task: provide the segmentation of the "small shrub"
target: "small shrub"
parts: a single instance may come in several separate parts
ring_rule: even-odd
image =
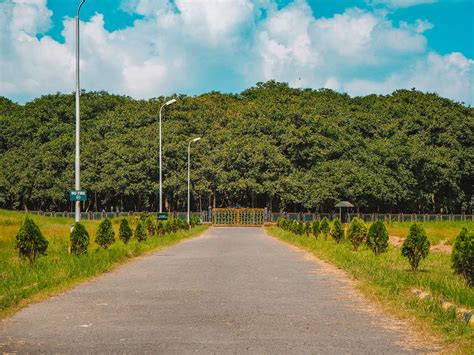
[[[143,223],[144,228],[148,235],[148,236],[152,236],[155,235],[155,226],[153,220],[151,216],[147,216]]]
[[[320,230],[323,235],[325,240],[327,240],[327,237],[330,231],[330,225],[329,221],[327,217],[325,217],[321,220],[320,225]]]
[[[160,236],[163,236],[165,233],[164,225],[163,221],[158,221],[156,227],[157,234]]]
[[[28,214],[24,220],[20,227],[18,234],[16,236],[16,243],[15,248],[19,250],[19,257],[26,257],[31,265],[36,259],[40,255],[46,255],[46,252],[49,242],[45,239],[40,230],[33,220],[28,217]]]
[[[404,242],[402,246],[402,255],[407,258],[410,264],[412,270],[417,270],[420,262],[423,259],[429,254],[430,243],[423,228],[421,224],[415,223],[410,227],[408,235]]]
[[[388,252],[389,240],[388,232],[385,225],[382,221],[377,221],[371,225],[368,233],[367,240],[367,244],[372,251],[378,256],[381,253]]]
[[[344,238],[345,231],[341,222],[338,218],[335,218],[333,224],[333,226],[330,233],[334,240],[338,243],[340,243]]]
[[[353,246],[355,251],[358,251],[359,246],[363,243],[367,236],[367,227],[364,222],[364,221],[356,217],[352,219],[352,220],[348,230],[348,238],[351,242]]]
[[[317,238],[319,236],[320,232],[320,222],[318,220],[314,220],[312,224],[312,234]]]
[[[101,247],[105,249],[106,249],[112,244],[115,242],[115,235],[110,218],[106,218],[99,224],[96,237],[96,243]]]
[[[464,227],[456,238],[453,246],[452,257],[451,255],[452,266],[456,274],[458,274],[464,277],[469,287],[474,287],[474,231],[469,231]]]
[[[119,232],[119,238],[126,244],[128,243],[131,238],[133,233],[131,228],[127,219],[123,218],[120,223]]]
[[[306,222],[304,226],[304,231],[307,237],[308,236],[311,234],[312,230],[312,223],[310,222]]]
[[[90,240],[89,235],[85,227],[80,222],[76,222],[70,235],[70,244],[71,248],[70,250],[71,254],[75,255],[79,255],[86,254],[88,249],[89,241]]]
[[[305,230],[305,226],[303,222],[301,222],[301,221],[297,223],[297,234],[299,235],[303,235]]]
[[[143,222],[139,222],[136,227],[134,234],[134,236],[137,240],[139,242],[145,241],[147,239],[147,235],[144,227],[142,223]]]

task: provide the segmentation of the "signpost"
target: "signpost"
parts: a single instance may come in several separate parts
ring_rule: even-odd
[[[70,191],[69,197],[70,201],[86,201],[87,199],[87,191],[85,190],[73,190],[75,191]]]
[[[168,213],[164,212],[159,212],[157,215],[157,219],[160,221],[166,221],[168,218]]]

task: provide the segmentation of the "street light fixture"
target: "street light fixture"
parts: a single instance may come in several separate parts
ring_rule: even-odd
[[[201,137],[199,137],[191,140],[188,144],[188,193],[187,212],[187,219],[188,225],[190,222],[190,149],[191,143],[201,140]]]
[[[160,107],[159,114],[159,212],[162,213],[162,122],[162,118],[161,120],[162,114],[162,110],[164,106],[167,106],[172,104],[176,102],[176,99],[171,99],[165,103]]]
[[[76,191],[80,190],[80,93],[79,56],[79,25],[80,21],[79,17],[80,13],[80,9],[86,0],[82,0],[79,5],[77,10],[76,19],[76,101],[76,119],[75,126],[76,130],[75,155],[75,189]],[[81,201],[77,198],[75,202],[75,221],[80,223],[81,213]]]

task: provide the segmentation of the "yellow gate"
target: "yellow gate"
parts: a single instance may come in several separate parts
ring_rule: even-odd
[[[264,223],[264,209],[252,208],[214,208],[212,211],[212,222],[214,226],[262,226]]]

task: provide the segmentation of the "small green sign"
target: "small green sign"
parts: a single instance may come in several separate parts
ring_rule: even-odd
[[[73,190],[75,191],[70,191],[70,193],[69,197],[70,201],[86,201],[87,199],[87,191],[85,190]]]
[[[166,221],[168,218],[168,213],[164,212],[159,212],[157,215],[157,219],[160,221]]]

